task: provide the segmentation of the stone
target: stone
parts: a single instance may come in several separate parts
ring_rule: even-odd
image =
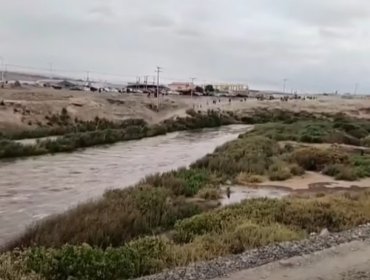
[[[330,235],[330,233],[328,229],[327,228],[323,229],[320,233],[320,237],[325,237],[329,235]]]

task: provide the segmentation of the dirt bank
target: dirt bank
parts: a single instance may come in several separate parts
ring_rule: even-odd
[[[159,122],[164,119],[178,115],[183,116],[187,109],[194,107],[198,110],[216,109],[229,110],[241,113],[245,113],[257,108],[277,108],[286,110],[335,113],[336,112],[344,112],[359,117],[370,118],[370,98],[344,99],[337,97],[320,97],[316,100],[300,100],[285,102],[279,100],[269,101],[258,101],[254,99],[233,99],[230,103],[228,98],[205,97],[194,98],[179,96],[166,96],[160,98],[161,110],[157,113],[153,108],[157,105],[157,100],[153,98],[148,98],[144,95],[81,92],[43,88],[29,87],[30,88],[0,89],[0,114],[0,131],[19,131],[36,128],[47,123],[46,117],[60,112],[65,107],[71,117],[86,121],[94,119],[96,116],[110,120],[121,120],[131,118],[142,118],[151,123]]]
[[[309,190],[318,191],[326,189],[335,189],[366,188],[370,188],[370,178],[360,180],[351,182],[349,181],[335,180],[334,178],[315,172],[306,172],[306,174],[302,176],[295,177],[282,182],[270,181],[262,182],[264,183],[257,185],[260,187],[269,187],[273,186],[291,189],[292,190]]]
[[[169,97],[162,97],[160,101],[161,107],[160,112],[156,112],[155,108],[157,101],[153,98],[149,98],[142,96],[111,94],[107,93],[103,94],[44,89],[28,88],[30,89],[0,89],[0,101],[4,101],[0,107],[0,131],[8,131],[15,132],[45,126],[48,122],[47,118],[55,114],[59,114],[64,107],[72,118],[84,121],[92,120],[96,117],[103,118],[112,121],[123,120],[133,118],[140,118],[144,119],[150,123],[155,123],[176,115],[183,116],[190,105],[180,99],[174,100]]]

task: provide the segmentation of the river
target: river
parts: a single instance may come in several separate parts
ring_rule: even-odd
[[[123,142],[108,146],[101,146],[67,154],[49,155],[9,161],[0,161],[0,245],[22,232],[26,226],[49,215],[59,213],[81,202],[100,197],[106,189],[123,188],[134,184],[147,175],[171,170],[186,166],[214,150],[217,146],[237,138],[238,135],[248,130],[250,126],[240,125],[235,125],[212,129],[171,133],[166,135],[134,141]]]

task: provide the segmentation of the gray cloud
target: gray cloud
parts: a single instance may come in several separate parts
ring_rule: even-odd
[[[137,22],[138,25],[145,25],[150,28],[169,28],[174,27],[176,23],[175,20],[168,16],[159,14],[148,14],[138,19]]]
[[[0,54],[9,63],[45,67],[51,60],[57,68],[83,71],[87,69],[101,72],[118,73],[125,77],[154,74],[154,67],[159,64],[165,68],[164,79],[187,79],[191,76],[197,76],[199,81],[230,82],[246,82],[255,87],[282,88],[282,78],[289,78],[288,87],[292,89],[330,91],[352,91],[356,82],[361,84],[360,88],[365,92],[370,92],[369,72],[370,48],[370,2],[366,0],[300,0],[189,0],[185,1],[175,0],[108,0],[50,1],[46,0],[20,1],[0,0],[2,15],[0,23]]]

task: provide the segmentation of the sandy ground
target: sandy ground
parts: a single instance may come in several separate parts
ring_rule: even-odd
[[[180,96],[170,96],[160,97],[161,110],[157,112],[149,107],[157,105],[157,101],[153,98],[148,98],[144,95],[81,92],[31,87],[18,89],[0,89],[0,102],[4,100],[5,106],[0,104],[0,131],[18,131],[35,128],[40,125],[45,125],[47,121],[44,117],[61,112],[62,108],[66,108],[72,117],[82,120],[93,120],[96,116],[110,120],[120,120],[130,118],[142,118],[152,123],[178,115],[185,115],[186,110],[194,106],[197,110],[218,109],[230,110],[244,113],[256,108],[278,108],[288,110],[300,111],[304,110],[314,112],[344,112],[361,117],[370,117],[370,98],[345,99],[338,97],[320,97],[316,100],[302,100],[283,102],[279,100],[269,101],[258,101],[254,99],[249,99],[245,102],[241,102],[241,99],[234,99],[230,104],[227,98],[220,98],[206,97],[193,98]],[[217,100],[217,104],[213,104],[212,100]]]
[[[184,116],[187,109],[191,108],[191,103],[185,101],[178,98],[176,100],[170,97],[160,97],[161,111],[157,112],[153,109],[157,103],[156,99],[142,96],[115,94],[104,93],[104,94],[58,90],[39,88],[29,88],[27,89],[0,89],[0,101],[4,102],[6,106],[0,106],[0,131],[19,131],[37,128],[40,124],[44,126],[47,122],[45,117],[54,114],[59,114],[63,108],[66,108],[71,117],[86,121],[99,117],[114,121],[122,120],[132,118],[141,118],[151,123],[154,123],[177,115]]]
[[[370,241],[356,241],[319,252],[301,257],[297,257],[269,264],[253,269],[238,272],[234,274],[218,280],[245,280],[249,279],[258,280],[284,280],[286,279],[297,280],[361,280],[370,279]]]
[[[360,180],[353,182],[346,181],[336,180],[331,177],[319,173],[311,172],[306,172],[306,174],[302,176],[294,177],[285,181],[281,182],[271,181],[266,181],[257,186],[264,187],[269,187],[274,186],[286,188],[293,190],[299,190],[308,189],[314,191],[319,191],[325,189],[330,189],[353,188],[370,188],[370,178]]]

